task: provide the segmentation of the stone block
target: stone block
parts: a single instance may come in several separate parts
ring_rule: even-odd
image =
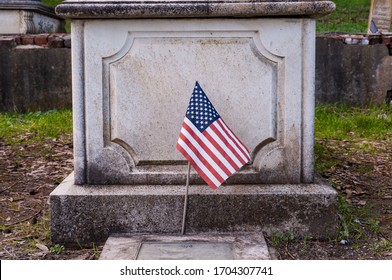
[[[264,232],[271,235],[274,231],[283,232],[291,230],[298,236],[311,236],[315,238],[333,238],[337,231],[337,192],[318,177],[314,184],[240,185],[230,185],[222,186],[218,191],[214,191],[205,185],[191,186],[189,190],[188,209],[186,224],[186,234],[206,232]],[[144,233],[179,234],[181,230],[185,187],[170,185],[143,185],[103,186],[91,185],[85,186],[75,185],[73,175],[69,175],[50,195],[51,215],[51,238],[54,243],[76,244],[78,242],[89,245],[93,242],[103,242],[113,233]]]
[[[392,0],[372,0],[371,2],[369,14],[368,33],[384,33],[389,32],[391,26],[392,16]]]
[[[48,37],[48,46],[51,48],[63,48],[64,46],[64,39],[60,36],[56,36],[52,35]]]
[[[101,1],[96,0],[85,3],[79,3],[84,1],[64,1],[63,4],[56,7],[56,13],[66,18],[80,19],[107,18],[115,18],[119,19],[126,18],[184,18],[188,17],[197,18],[248,17],[276,17],[280,16],[291,17],[311,17],[322,16],[334,11],[335,5],[332,1],[320,0],[308,0],[304,1],[292,0],[266,0],[252,1],[248,0],[240,1],[229,1],[211,0],[207,1],[191,0],[168,1],[169,3],[153,0],[140,1],[130,0]]]
[[[22,36],[20,35],[16,35],[15,37],[15,41],[17,45],[18,45],[22,44],[22,38],[21,40]]]
[[[0,38],[0,46],[4,48],[12,48],[16,46],[16,41],[14,37],[10,37],[2,36]]]
[[[0,42],[0,60],[2,64],[2,69],[0,72],[0,112],[11,111],[23,112],[30,111],[42,111],[54,109],[71,108],[72,102],[71,75],[71,50],[66,48],[60,48],[54,49],[31,45],[21,45],[11,48],[3,46]]]
[[[319,37],[316,42],[317,46],[316,61],[316,100],[321,103],[344,103],[359,106],[367,106],[370,104],[376,104],[380,105],[385,103],[388,91],[392,89],[392,81],[390,73],[392,66],[392,58],[389,54],[388,48],[384,44],[364,45],[349,45],[343,44],[337,40],[327,37]],[[382,40],[380,35],[377,40]]]
[[[34,43],[34,37],[30,35],[23,35],[25,36],[21,36],[21,43],[24,45],[33,45]]]
[[[49,34],[41,34],[34,36],[34,42],[36,45],[40,45],[41,46],[46,45],[48,44],[48,40]]]
[[[67,35],[65,35],[64,38],[64,47],[69,48],[71,48],[71,35],[69,34]]]
[[[74,78],[74,85],[84,85],[74,89],[74,114],[82,116],[75,118],[74,127],[78,127],[79,136],[75,138],[75,177],[78,183],[100,184],[183,184],[186,173],[186,163],[175,147],[183,117],[194,84],[197,79],[224,119],[252,153],[252,163],[233,176],[230,183],[297,183],[313,181],[313,122],[314,100],[314,19],[256,18],[252,19],[189,19],[142,21],[138,19],[94,21],[72,23]],[[198,184],[197,176],[191,176],[191,183]]]
[[[382,44],[388,45],[391,41],[392,39],[392,35],[388,36],[382,36]]]
[[[248,165],[234,175],[216,192],[205,186],[196,172],[191,171],[187,225],[188,233],[215,232],[267,232],[292,230],[299,235],[311,235],[316,238],[326,238],[335,235],[337,218],[337,193],[323,182],[314,179],[313,159],[314,119],[315,17],[331,12],[336,6],[330,1],[218,1],[185,0],[164,2],[152,0],[142,1],[94,1],[65,1],[56,8],[57,14],[71,18],[72,38],[74,141],[75,176],[67,179],[50,195],[52,238],[54,243],[86,243],[103,241],[112,233],[180,233],[184,199],[184,184],[187,172],[186,161],[175,148],[181,125],[193,86],[198,81],[226,123],[245,144],[251,152],[251,159]]]
[[[54,12],[54,8],[47,6],[39,1],[25,0],[27,1],[11,0],[6,1],[2,0],[0,3],[0,18],[2,19],[2,23],[0,26],[0,34],[22,34],[43,33],[64,32],[64,20],[56,16]]]

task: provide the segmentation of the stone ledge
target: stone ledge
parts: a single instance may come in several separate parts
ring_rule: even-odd
[[[30,1],[14,0],[10,0],[5,2],[4,1],[0,2],[0,10],[23,10],[39,12],[41,14],[51,17],[56,17],[55,10],[54,8],[44,4],[39,1]]]
[[[61,16],[67,18],[179,18],[188,17],[201,18],[224,17],[273,17],[280,16],[295,17],[299,16],[306,17],[319,17],[330,13],[334,11],[336,6],[332,1],[315,1],[311,0],[305,1],[253,1],[249,0],[231,1],[212,0],[208,1],[197,0],[163,1],[125,1],[74,1],[65,1],[56,8],[56,13]]]
[[[269,185],[230,185],[214,191],[206,186],[191,186],[189,190],[188,211],[186,227],[187,233],[216,232],[253,232],[262,231],[270,234],[275,231],[285,231],[292,230],[299,236],[310,235],[315,238],[327,238],[332,237],[336,234],[337,226],[337,192],[318,177],[315,184]],[[114,233],[180,233],[181,229],[185,187],[169,185],[131,186],[78,186],[73,184],[73,175],[70,175],[50,194],[52,239],[54,243],[74,244],[78,242],[86,244],[105,241],[108,236]]]

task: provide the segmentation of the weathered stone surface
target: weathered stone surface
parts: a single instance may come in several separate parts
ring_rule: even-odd
[[[185,260],[189,259],[210,260],[216,259],[249,260],[266,260],[270,259],[268,248],[263,235],[260,231],[259,233],[237,233],[223,234],[214,233],[177,236],[179,235],[112,235],[107,240],[100,256],[100,260],[110,260],[163,259],[172,259]],[[143,246],[158,246],[164,252],[156,250],[155,254],[149,253],[143,253]],[[192,253],[192,247],[197,247],[199,244],[204,246],[197,252]],[[211,250],[226,251],[215,253]],[[229,251],[221,246],[229,247]],[[184,247],[183,251],[180,247]],[[176,249],[169,249],[173,247]]]
[[[285,231],[292,230],[299,235],[310,235],[318,239],[333,236],[336,230],[337,193],[323,182],[314,181],[313,163],[315,16],[332,11],[335,5],[329,1],[142,1],[138,2],[116,1],[68,1],[58,7],[58,13],[71,18],[72,39],[74,139],[75,178],[70,177],[51,194],[51,214],[52,238],[54,243],[86,243],[102,241],[112,233],[175,233],[181,230],[184,189],[186,163],[175,148],[184,114],[195,81],[199,81],[221,116],[251,151],[251,163],[227,181],[226,185],[215,192],[203,185],[195,172],[191,172],[191,184],[186,228],[191,232]]]
[[[71,48],[71,35],[69,34],[65,36],[64,39],[64,46],[68,48]]]
[[[392,1],[390,0],[372,0],[371,3],[369,14],[368,31],[368,33],[388,33],[390,29],[392,20]],[[372,31],[371,28],[372,21],[378,31],[379,32]]]
[[[322,180],[318,179],[314,184],[266,185],[233,185],[223,186],[217,191],[210,190],[208,186],[191,186],[189,190],[188,211],[186,226],[187,233],[213,232],[251,232],[262,231],[270,234],[274,231],[282,232],[292,230],[299,236],[310,235],[315,238],[327,238],[335,235],[337,228],[337,193]],[[52,241],[56,243],[73,243],[77,241],[86,244],[105,240],[113,233],[166,233],[175,234],[181,232],[181,228],[185,187],[169,185],[151,186],[99,186],[93,185],[83,186],[73,185],[73,176],[70,176],[50,194],[51,214],[51,227]]]
[[[2,21],[0,28],[0,34],[12,34],[21,33],[19,34],[43,33],[64,32],[64,20],[58,17],[54,12],[54,8],[41,3],[40,1],[18,0],[0,0],[0,17]]]
[[[30,36],[22,36],[21,39],[23,45],[30,45],[34,44],[34,37]]]
[[[320,34],[316,40],[316,102],[325,103],[337,103],[342,102],[358,106],[365,106],[370,103],[378,105],[384,103],[388,95],[388,91],[392,89],[391,80],[388,75],[391,66],[386,61],[392,60],[392,48],[391,44],[392,36],[381,35],[355,36],[347,34],[325,35]],[[53,86],[58,89],[67,88],[69,92],[58,95],[48,95],[36,102],[24,103],[25,98],[15,98],[23,103],[22,104],[7,102],[12,98],[8,96],[21,94],[8,87],[7,84],[13,83],[10,79],[20,81],[22,75],[27,75],[20,71],[18,75],[9,76],[2,81],[0,90],[2,97],[1,111],[13,111],[16,107],[17,111],[51,108],[58,108],[71,107],[71,67],[69,63],[62,74],[64,86],[59,86],[48,82],[52,79],[59,80],[57,71],[42,70],[46,73],[53,73],[54,76],[46,76],[43,87],[38,83],[34,84],[36,88],[35,96],[39,97],[41,90],[43,94]],[[13,36],[9,35],[0,37],[0,44],[4,55],[0,55],[2,65],[11,65],[14,56],[10,52],[21,54],[23,52],[31,53],[29,49],[13,49],[16,45],[21,45],[21,35]],[[58,52],[56,60],[71,62],[71,51],[58,50],[49,52]],[[34,45],[46,46],[48,34],[34,34]],[[358,37],[358,45],[345,45],[344,41],[352,37]],[[64,47],[71,48],[71,34],[64,35]],[[346,79],[340,79],[341,73],[347,71],[351,72]],[[368,40],[370,45],[361,45],[362,40]],[[59,103],[57,97],[60,96],[63,101]],[[359,49],[361,60],[357,59]],[[366,61],[367,67],[360,66]],[[43,65],[51,68],[51,63]],[[31,70],[28,75],[36,75]],[[342,60],[338,59],[332,57],[342,57]],[[3,70],[3,78],[7,71]],[[28,90],[33,91],[31,85]],[[28,107],[29,103],[34,107]],[[374,78],[372,73],[376,73]],[[51,103],[51,107],[46,106]]]
[[[34,37],[34,44],[44,46],[42,45],[46,45],[48,42],[48,40],[49,34],[40,34]]]
[[[50,35],[48,38],[48,47],[53,48],[63,48],[64,46],[64,39],[65,38],[61,37]]]
[[[290,183],[313,182],[314,46],[314,19],[222,19],[134,20],[74,21],[72,27],[74,78],[74,113],[76,117],[74,123],[79,135],[75,139],[75,177],[78,184],[183,184],[186,173],[185,161],[175,148],[184,114],[195,80],[199,81],[220,114],[252,153],[252,163],[230,179],[229,184]],[[192,174],[191,184],[200,183]]]
[[[327,36],[317,38],[316,66],[316,100],[321,103],[345,103],[360,106],[365,106],[371,104],[383,104],[386,100],[388,95],[388,91],[392,90],[392,78],[390,70],[392,67],[392,57],[389,52],[388,45],[381,44],[369,45],[348,45],[333,38]],[[376,40],[381,43],[384,41],[389,42],[391,37],[379,37],[372,38],[368,41],[374,43]],[[350,42],[356,39],[351,38]],[[359,42],[363,39],[358,38]]]
[[[293,0],[279,1],[275,1],[261,0],[257,1],[245,0],[235,0],[227,1],[211,0],[207,1],[197,0],[185,0],[159,1],[155,0],[139,1],[120,0],[114,1],[79,1],[67,0],[55,8],[58,15],[69,18],[160,18],[209,17],[245,17],[280,16],[309,16],[313,17],[320,16],[330,13],[335,9],[335,4],[331,1],[323,1],[307,0],[298,2]]]
[[[71,98],[71,65],[70,60],[71,50],[66,48],[54,49],[49,49],[36,45],[20,45],[16,46],[16,40],[13,36],[8,41],[0,40],[0,63],[2,67],[0,74],[0,112],[9,111],[25,112],[28,111],[41,111],[53,109],[70,108],[72,103]],[[35,37],[30,37],[32,43]]]

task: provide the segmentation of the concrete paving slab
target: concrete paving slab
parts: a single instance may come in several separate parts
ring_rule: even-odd
[[[236,233],[228,234],[206,233],[187,235],[113,235],[109,237],[105,244],[100,257],[101,260],[228,260],[232,259],[241,260],[266,260],[270,259],[268,248],[264,238],[263,233]]]

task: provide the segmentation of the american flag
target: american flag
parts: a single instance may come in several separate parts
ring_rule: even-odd
[[[225,123],[216,110],[200,86],[198,82],[196,82],[187,110],[176,147],[204,180],[212,189],[216,189],[229,177],[249,161],[250,157],[249,152],[243,143],[239,140]]]

